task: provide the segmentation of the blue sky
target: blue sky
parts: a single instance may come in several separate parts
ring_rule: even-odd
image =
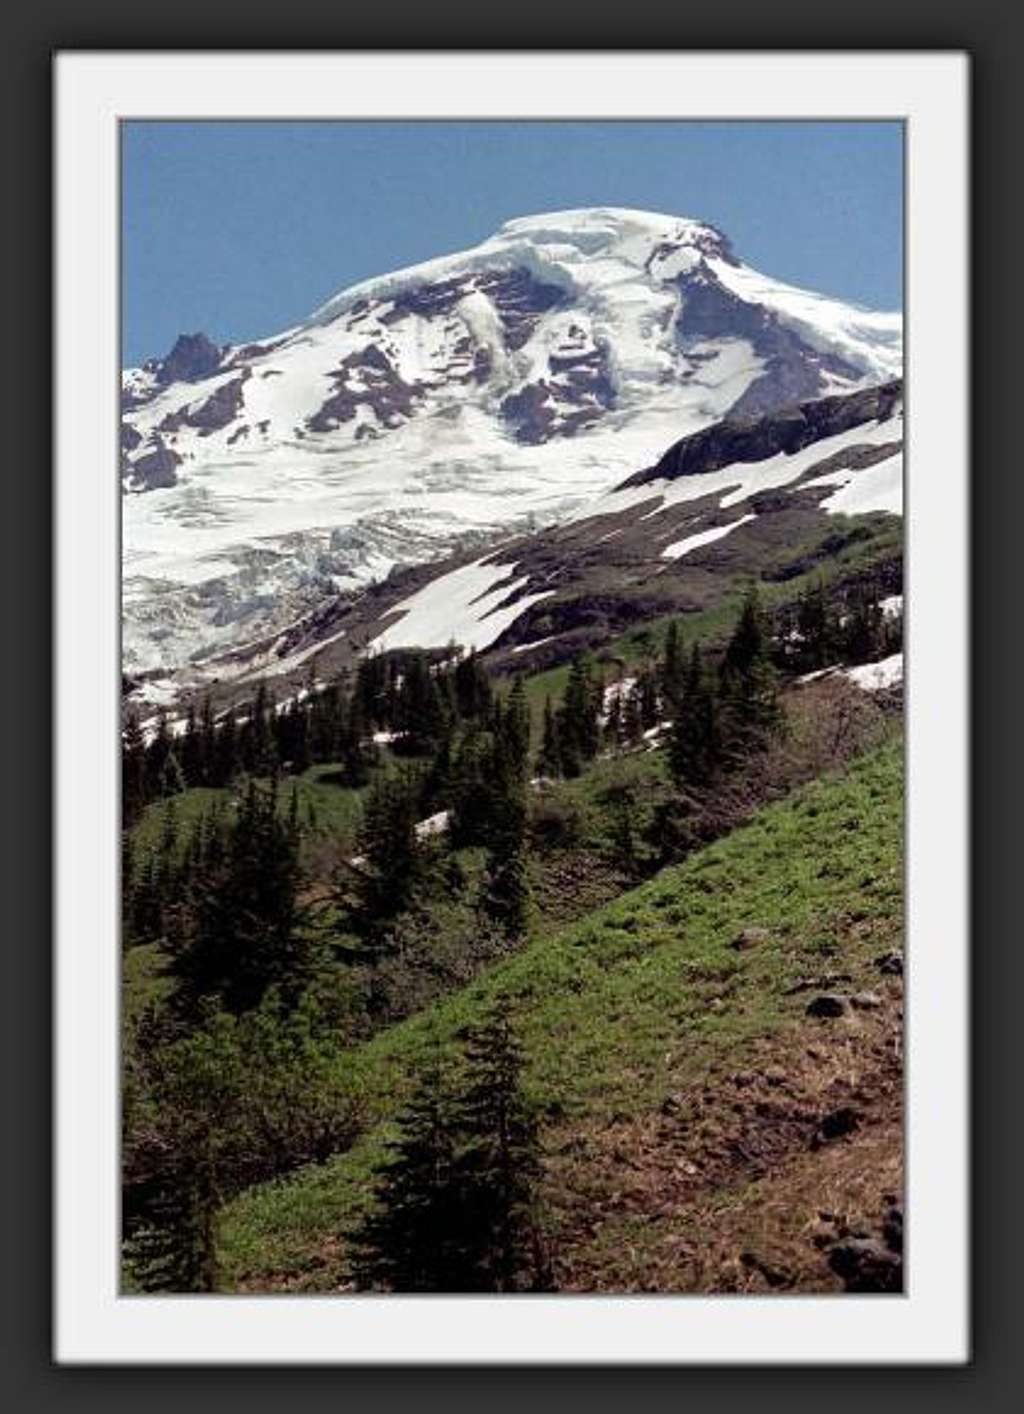
[[[627,206],[709,220],[729,234],[741,259],[770,275],[878,308],[898,308],[902,299],[902,129],[897,123],[488,123],[130,122],[123,127],[122,216],[123,355],[126,366],[166,352],[179,332],[205,331],[218,343],[254,338],[295,324],[336,291],[360,279],[475,244],[512,217],[550,210],[595,205]]]

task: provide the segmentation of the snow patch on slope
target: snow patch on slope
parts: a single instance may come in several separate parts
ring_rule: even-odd
[[[903,457],[901,452],[861,470],[847,469],[809,480],[805,485],[837,485],[841,488],[821,503],[822,508],[831,514],[855,515],[878,511],[901,515],[903,508]]]
[[[527,585],[529,575],[510,581],[516,565],[487,563],[480,559],[448,573],[433,581],[391,610],[404,616],[372,640],[370,647],[379,651],[401,648],[442,648],[454,643],[466,649],[482,650],[488,647],[531,605],[549,596],[554,590],[523,595],[507,606],[504,602]]]
[[[724,537],[740,526],[757,518],[754,514],[747,514],[724,526],[716,527],[695,533],[665,547],[662,551],[662,558],[677,559],[690,553],[701,546],[714,542]]]

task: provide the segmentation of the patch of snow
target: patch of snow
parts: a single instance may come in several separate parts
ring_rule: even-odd
[[[903,594],[896,594],[881,600],[879,606],[885,618],[892,619],[901,617],[903,613]]]
[[[450,813],[447,809],[424,819],[416,824],[415,831],[417,838],[423,839],[446,832],[449,826]]]
[[[727,509],[758,493],[792,484],[830,457],[860,446],[894,446],[903,440],[903,421],[901,415],[881,421],[868,422],[813,443],[793,453],[782,453],[758,462],[733,464],[715,471],[670,479],[662,478],[638,485],[621,487],[580,508],[569,518],[574,521],[631,510],[651,501],[657,502],[641,519],[651,519],[670,507],[712,495],[719,495],[718,508]],[[801,482],[801,489],[806,485],[843,483],[843,492],[849,477],[866,477],[877,468],[872,467],[863,472],[838,471],[821,478]],[[891,469],[865,488],[871,492],[864,499],[878,499],[880,482],[893,476]],[[888,468],[898,454],[877,465]]]
[[[533,604],[551,595],[554,590],[522,595],[506,606],[504,601],[528,585],[529,575],[509,581],[516,568],[515,564],[493,564],[481,559],[452,571],[432,581],[389,612],[403,615],[400,620],[390,625],[371,642],[370,646],[382,651],[398,648],[442,648],[453,642],[467,649],[481,650],[488,647]]]
[[[721,539],[740,526],[757,518],[754,514],[747,514],[724,526],[716,527],[695,533],[665,547],[662,551],[662,558],[678,559],[698,548]]]
[[[554,640],[559,635],[549,635],[545,637],[528,643],[513,646],[511,650],[513,654],[519,654],[527,652]]]
[[[844,670],[844,675],[865,691],[875,691],[887,689],[902,681],[903,677],[903,654],[900,652],[878,662],[856,666]]]
[[[879,510],[901,516],[903,508],[903,456],[900,452],[861,470],[845,469],[806,481],[803,485],[837,485],[841,488],[820,503],[822,508],[831,514],[857,515]]]

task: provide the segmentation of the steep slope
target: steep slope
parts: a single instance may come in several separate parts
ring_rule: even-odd
[[[349,1285],[344,1241],[372,1191],[368,1181],[392,1117],[437,1037],[453,1039],[501,993],[513,997],[526,1054],[528,1088],[543,1117],[545,1207],[559,1289],[594,1291],[838,1291],[843,1283],[829,1257],[847,1233],[870,1229],[899,1201],[902,1158],[900,1051],[902,1011],[902,752],[895,742],[856,760],[841,774],[824,778],[568,929],[544,934],[468,987],[348,1055],[348,1073],[365,1106],[366,1132],[351,1150],[294,1177],[244,1193],[225,1210],[219,1227],[223,1290],[338,1291]]]
[[[365,585],[399,564],[423,563],[476,543],[482,550],[498,531],[555,523],[657,457],[668,444],[727,415],[757,416],[800,401],[894,377],[901,365],[901,317],[861,310],[777,283],[740,264],[722,233],[699,221],[649,213],[596,208],[511,221],[477,248],[346,289],[300,326],[258,343],[219,349],[202,335],[182,336],[169,355],[123,375],[124,657],[129,671],[170,670],[275,634],[343,589]]]

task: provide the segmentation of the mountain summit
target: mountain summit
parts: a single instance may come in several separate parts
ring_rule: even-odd
[[[725,417],[756,417],[799,402],[881,382],[900,374],[901,316],[864,310],[772,280],[740,262],[724,234],[700,220],[614,208],[595,208],[518,218],[472,249],[356,284],[330,299],[302,325],[258,342],[219,348],[201,334],[182,335],[168,357],[125,372],[122,380],[125,660],[131,670],[172,669],[273,634],[329,596],[385,575],[393,565],[438,558],[455,546],[557,521],[657,459],[668,445]]]

